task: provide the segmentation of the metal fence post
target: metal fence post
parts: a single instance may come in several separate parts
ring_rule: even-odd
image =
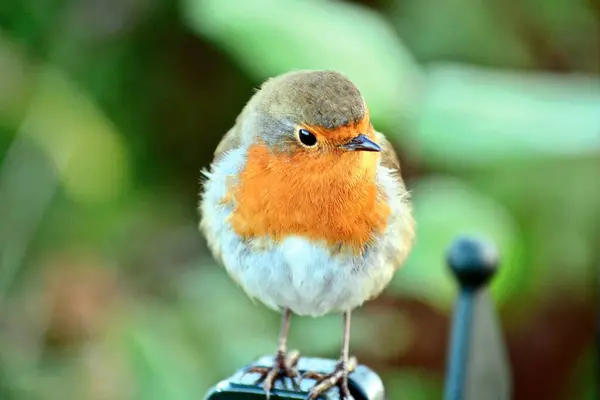
[[[511,398],[511,381],[505,348],[494,305],[489,295],[488,285],[497,270],[498,262],[498,252],[492,244],[476,238],[461,237],[452,244],[447,255],[447,261],[459,285],[459,293],[454,312],[448,355],[445,388],[445,400],[505,400]]]

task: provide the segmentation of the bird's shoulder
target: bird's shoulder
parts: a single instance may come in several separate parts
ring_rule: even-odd
[[[223,157],[223,155],[230,151],[241,147],[243,143],[243,136],[244,132],[243,128],[244,122],[251,116],[253,105],[257,102],[256,97],[252,97],[251,99],[237,116],[234,124],[225,134],[214,151],[214,161],[217,161]]]
[[[216,148],[214,152],[214,161],[218,160],[225,154],[229,151],[238,148],[242,143],[241,130],[239,122],[236,122],[226,133],[221,140]]]
[[[381,153],[381,164],[382,166],[395,171],[400,172],[400,162],[395,150],[390,141],[386,137],[383,133],[376,131],[376,139],[382,150]]]

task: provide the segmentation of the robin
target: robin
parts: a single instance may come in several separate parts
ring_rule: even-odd
[[[313,400],[336,385],[343,399],[351,399],[348,387],[348,375],[356,367],[356,359],[349,357],[350,322],[351,311],[379,295],[408,256],[413,244],[415,229],[410,199],[401,175],[398,157],[387,139],[373,128],[366,103],[356,86],[346,76],[334,71],[293,71],[267,80],[251,98],[216,149],[210,171],[205,171],[200,203],[200,227],[214,256],[249,296],[282,313],[282,321],[277,352],[271,368],[252,368],[247,372],[259,372],[268,397],[277,379],[311,377],[317,381],[307,396]],[[291,314],[317,317],[330,313],[344,313],[343,342],[340,361],[330,374],[308,372],[300,377],[295,367],[300,353],[286,351]]]

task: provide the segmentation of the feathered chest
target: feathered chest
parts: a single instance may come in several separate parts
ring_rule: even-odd
[[[255,145],[248,149],[246,164],[231,188],[230,200],[234,204],[230,222],[235,232],[243,238],[267,237],[277,242],[291,235],[301,236],[312,240],[325,242],[330,246],[344,246],[359,251],[375,237],[386,229],[390,208],[385,197],[379,189],[376,180],[378,155],[372,153],[334,154],[319,154],[307,153],[274,155],[265,146]]]

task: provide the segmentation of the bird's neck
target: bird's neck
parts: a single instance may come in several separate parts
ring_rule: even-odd
[[[390,210],[378,187],[376,180],[378,154],[366,152],[317,154],[305,152],[275,155],[264,145],[255,145],[249,148],[247,163],[234,190],[235,207],[231,221],[234,230],[243,237],[269,237],[277,241],[291,235],[298,235],[333,246],[349,247],[359,251],[377,234],[385,229]]]

